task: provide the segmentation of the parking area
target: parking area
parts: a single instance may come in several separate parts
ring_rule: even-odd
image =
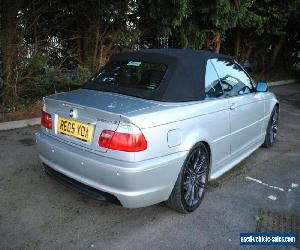
[[[127,209],[111,204],[98,202],[83,196],[63,186],[45,174],[39,165],[33,135],[38,128],[32,127],[15,130],[0,132],[0,249],[14,248],[67,249],[85,249],[89,248],[122,249],[194,249],[198,248],[215,249],[235,249],[240,248],[238,235],[242,232],[255,232],[257,219],[260,211],[266,210],[278,213],[300,216],[300,83],[270,88],[277,94],[280,101],[280,123],[278,140],[272,149],[260,148],[232,170],[216,181],[211,182],[205,197],[199,209],[195,213],[184,215],[173,211],[162,204],[136,209]]]

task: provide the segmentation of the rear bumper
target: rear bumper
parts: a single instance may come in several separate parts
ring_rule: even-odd
[[[137,162],[129,162],[117,160],[102,156],[62,142],[55,139],[42,133],[36,133],[37,148],[41,162],[58,172],[68,177],[88,186],[112,195],[117,198],[124,207],[133,208],[151,205],[168,199],[177,178],[178,174],[186,156],[187,152],[179,152],[175,154],[148,160]]]
[[[106,201],[117,204],[117,205],[121,205],[119,200],[117,198],[110,194],[101,191],[92,187],[88,186],[73,179],[53,169],[45,164],[43,164],[43,166],[48,174],[49,174],[53,177],[59,182],[68,187],[78,192],[90,197],[99,201]]]

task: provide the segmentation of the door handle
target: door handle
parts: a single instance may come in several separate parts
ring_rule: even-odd
[[[230,106],[230,110],[235,110],[237,107],[238,106],[234,103],[233,102]]]

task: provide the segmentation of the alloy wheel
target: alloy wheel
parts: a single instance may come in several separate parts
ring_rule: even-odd
[[[277,135],[278,129],[278,112],[279,111],[275,110],[272,117],[270,129],[270,140],[272,144],[275,140]]]
[[[208,179],[209,163],[209,155],[205,146],[200,146],[191,153],[186,165],[186,167],[183,176],[183,195],[186,205],[190,208],[197,206],[200,202],[204,194]]]

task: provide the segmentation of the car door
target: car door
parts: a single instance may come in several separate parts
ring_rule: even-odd
[[[209,127],[211,143],[212,157],[212,166],[211,173],[212,175],[227,163],[230,159],[230,125],[229,108],[229,104],[228,99],[224,98],[224,95],[221,83],[214,67],[210,60],[208,60],[206,65],[205,82],[205,92],[206,94],[205,103],[203,107],[205,106],[207,110],[210,110],[210,114],[207,115],[205,121],[207,127]]]
[[[241,66],[237,64],[234,60],[226,58],[222,58],[220,59],[213,59],[212,63],[213,63],[219,76],[224,93],[224,96],[229,99],[230,113],[230,151],[233,158],[239,156],[242,152],[254,147],[261,138],[261,132],[264,114],[264,101],[263,96],[256,93],[251,79]]]

